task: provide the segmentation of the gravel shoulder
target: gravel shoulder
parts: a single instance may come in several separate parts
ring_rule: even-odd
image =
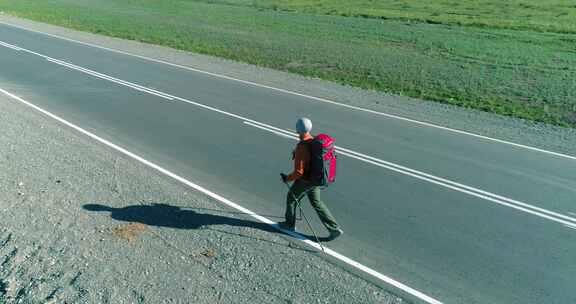
[[[297,75],[259,67],[214,57],[176,50],[170,48],[87,33],[10,16],[0,12],[0,21],[18,26],[104,47],[194,68],[209,72],[288,90],[312,96],[329,99],[341,103],[361,107],[420,121],[530,146],[576,156],[576,129],[565,128],[468,109],[455,106],[373,91],[363,90],[318,79],[313,79]]]
[[[0,208],[2,215],[0,226],[0,303],[405,303],[401,299],[346,271],[306,248],[243,215],[236,213],[135,161],[127,158],[11,99],[1,96],[0,104]]]

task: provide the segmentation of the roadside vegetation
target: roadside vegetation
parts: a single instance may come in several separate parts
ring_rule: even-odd
[[[569,33],[576,33],[576,2],[569,0],[469,0],[434,0],[430,1],[414,0],[271,0],[203,0],[208,3],[219,3],[269,9],[333,15],[417,21],[422,22],[444,24],[467,25],[495,28],[506,28]]]
[[[0,0],[0,11],[14,15],[86,31],[169,46],[175,48],[217,56],[338,82],[349,85],[448,103],[563,126],[576,127],[576,5],[573,1],[551,0],[502,1],[490,0],[467,1],[445,0],[424,1],[412,0],[203,0],[55,0],[47,1],[25,0]]]

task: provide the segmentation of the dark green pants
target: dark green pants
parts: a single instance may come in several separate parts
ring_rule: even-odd
[[[327,207],[321,200],[320,192],[321,190],[319,186],[315,186],[302,180],[297,180],[292,185],[287,195],[287,203],[285,216],[286,222],[289,225],[294,226],[296,221],[296,210],[302,198],[306,195],[325,227],[330,231],[340,228],[335,219]]]

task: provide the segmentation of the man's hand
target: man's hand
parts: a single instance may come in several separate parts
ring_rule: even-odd
[[[281,178],[284,183],[287,183],[287,179],[289,177],[285,174],[284,173],[280,173]]]

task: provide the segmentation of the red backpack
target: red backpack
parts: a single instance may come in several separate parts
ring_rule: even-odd
[[[309,180],[316,185],[321,186],[327,186],[333,183],[336,177],[336,166],[337,160],[334,143],[335,143],[335,139],[328,135],[324,134],[319,134],[312,140],[306,143],[310,156],[310,163],[308,171]]]

